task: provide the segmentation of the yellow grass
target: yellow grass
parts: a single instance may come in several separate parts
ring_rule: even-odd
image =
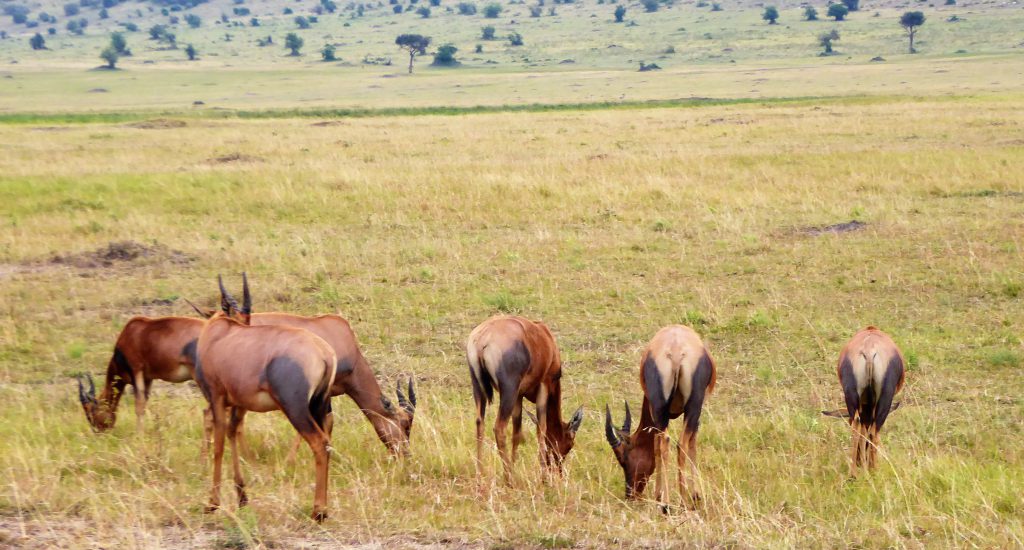
[[[970,99],[850,101],[815,104],[337,120],[188,120],[182,128],[142,129],[124,125],[0,126],[0,400],[0,543],[43,547],[346,544],[507,546],[1010,547],[1024,545],[1024,468],[1021,287],[1024,282],[1024,179],[1021,175],[1024,98],[1008,96]],[[365,351],[390,392],[400,374],[415,374],[421,395],[409,461],[393,462],[349,400],[339,400],[329,494],[332,517],[320,527],[306,520],[312,496],[311,458],[285,463],[292,431],[278,414],[250,415],[247,434],[256,455],[244,464],[252,506],[237,512],[226,486],[224,512],[203,515],[210,470],[198,460],[202,399],[193,388],[156,383],[145,436],[136,436],[129,398],[112,433],[94,436],[82,416],[69,375],[103,372],[118,328],[133,314],[188,314],[179,296],[212,305],[216,274],[249,271],[257,309],[309,313],[339,311],[352,321]],[[528,435],[514,488],[487,483],[482,497],[473,472],[471,395],[461,345],[472,326],[498,310],[519,311],[552,326],[565,357],[565,409],[584,404],[587,414],[563,482],[538,486],[534,435]],[[652,503],[625,504],[621,474],[603,437],[601,409],[609,402],[620,417],[622,398],[639,408],[638,351],[661,325],[689,323],[705,336],[719,364],[719,389],[707,403],[699,442],[705,509],[660,516]],[[872,476],[846,480],[847,426],[818,412],[841,403],[833,363],[844,340],[869,322],[890,332],[911,360],[903,406],[885,426],[881,467]],[[195,257],[189,264],[150,258],[93,270],[51,263],[52,254],[87,251],[124,239],[164,245]],[[868,223],[862,231],[812,236],[803,229],[854,219]]]

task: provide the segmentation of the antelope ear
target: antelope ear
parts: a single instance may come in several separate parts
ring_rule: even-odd
[[[581,425],[583,420],[583,406],[581,405],[575,412],[571,419],[569,423],[568,429],[574,434],[577,432]]]
[[[382,395],[381,398],[381,403],[386,412],[392,415],[395,411],[395,408],[391,402],[386,396]]]
[[[839,418],[849,418],[849,414],[846,410],[842,409],[836,409],[829,411],[821,411],[823,415],[830,417]]]
[[[536,416],[531,412],[527,410],[524,410],[525,415],[531,420],[534,425],[539,425],[538,420]]]
[[[207,319],[211,318],[214,314],[216,310],[208,310],[204,311],[197,307],[197,306],[187,299],[183,298],[186,303],[194,309],[199,316]]]

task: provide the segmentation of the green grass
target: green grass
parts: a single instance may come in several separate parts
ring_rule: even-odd
[[[1021,297],[1006,286],[1024,278],[1021,160],[1024,98],[1007,96],[727,104],[652,108],[345,118],[323,127],[306,117],[265,119],[182,117],[182,127],[139,129],[118,121],[0,124],[0,400],[0,539],[13,545],[295,546],[301,543],[433,543],[517,547],[717,545],[748,547],[1013,547],[1024,539],[1024,423]],[[83,420],[71,375],[103,372],[117,331],[133,315],[190,314],[180,296],[206,306],[216,303],[215,275],[249,271],[257,309],[346,315],[386,389],[402,375],[415,374],[421,394],[409,461],[392,462],[349,400],[339,400],[329,494],[332,517],[320,528],[306,520],[312,495],[309,455],[285,462],[293,435],[280,414],[250,415],[246,433],[256,455],[244,464],[252,508],[203,515],[210,470],[198,460],[202,400],[192,387],[156,383],[143,437],[137,436],[129,397],[111,434],[94,436]],[[535,436],[527,434],[514,488],[486,482],[483,497],[473,471],[473,408],[461,344],[474,325],[499,311],[517,311],[550,324],[563,351],[566,410],[582,404],[588,411],[564,481],[537,486]],[[604,404],[639,406],[638,361],[642,347],[659,326],[687,322],[703,334],[719,364],[719,387],[707,403],[699,441],[705,509],[662,517],[651,503],[623,503],[623,479],[600,429]],[[902,406],[885,426],[882,464],[873,476],[846,480],[847,425],[818,413],[842,402],[833,364],[845,339],[867,323],[887,329],[907,353],[910,368]],[[185,252],[190,262],[159,256],[102,269],[52,263],[52,255],[86,252],[126,238]],[[803,229],[851,220],[868,223],[858,232],[812,236]],[[491,443],[489,472],[498,466]]]

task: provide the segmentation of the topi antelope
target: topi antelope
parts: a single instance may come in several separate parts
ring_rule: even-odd
[[[337,357],[336,374],[330,390],[330,396],[347,395],[352,399],[370,422],[379,438],[393,454],[400,455],[408,454],[409,440],[416,404],[416,396],[412,377],[407,384],[408,395],[404,394],[400,381],[397,388],[398,408],[384,396],[368,362],[362,353],[349,322],[339,315],[323,315],[310,317],[281,313],[252,313],[251,322],[252,326],[279,325],[305,329],[325,340],[333,349]],[[333,414],[328,414],[325,430],[330,437],[333,427]],[[188,302],[203,317],[210,318],[216,311],[204,311]],[[301,442],[301,435],[293,448],[293,452]]]
[[[854,335],[840,353],[837,370],[846,405],[846,411],[822,412],[829,416],[848,417],[853,431],[850,454],[850,476],[855,478],[861,466],[871,469],[876,468],[878,450],[880,446],[880,431],[890,412],[899,407],[899,403],[893,403],[894,396],[901,390],[905,380],[905,362],[899,349],[888,335],[873,326],[869,326]]]
[[[207,321],[200,334],[197,349],[196,379],[212,409],[214,440],[214,460],[213,483],[207,512],[219,508],[221,473],[225,434],[231,442],[235,485],[240,507],[247,503],[236,444],[237,429],[247,411],[262,412],[282,410],[290,422],[312,449],[315,459],[315,492],[311,517],[320,522],[326,517],[329,439],[324,430],[329,404],[329,391],[335,375],[336,357],[329,344],[309,331],[285,326],[251,326],[251,299],[246,278],[243,273],[243,304],[240,308],[219,279],[222,310]]]
[[[503,465],[506,483],[511,480],[511,467],[515,460],[517,448],[522,440],[522,398],[526,399],[536,404],[539,454],[542,468],[547,469],[553,467],[561,472],[563,459],[573,447],[575,436],[583,420],[583,407],[578,408],[568,423],[561,420],[561,387],[562,363],[554,337],[546,325],[515,316],[496,316],[485,321],[474,329],[469,336],[466,349],[476,410],[477,461],[478,473],[482,467],[482,450],[484,421],[487,404],[492,401],[494,388],[498,390],[500,398],[494,434]],[[511,457],[507,450],[506,429],[510,417],[513,424]]]
[[[634,433],[630,433],[632,419],[627,402],[624,423],[619,429],[614,426],[610,410],[606,405],[605,434],[625,475],[625,499],[637,499],[642,494],[652,474],[656,474],[655,483],[655,498],[667,512],[669,439],[667,431],[670,419],[685,417],[682,436],[677,446],[680,490],[684,499],[695,505],[701,498],[696,487],[689,487],[685,470],[689,468],[692,482],[696,475],[697,435],[702,409],[706,396],[713,392],[716,381],[716,370],[714,362],[698,334],[690,328],[682,325],[670,325],[658,331],[643,353],[640,368],[640,379],[644,397],[639,425]]]
[[[179,317],[148,318],[144,317],[134,317],[125,325],[117,339],[112,356],[109,362],[103,391],[97,399],[92,375],[78,377],[79,398],[88,421],[95,432],[102,432],[112,428],[116,421],[117,409],[126,385],[132,385],[134,393],[137,430],[142,431],[144,414],[152,382],[157,379],[173,383],[180,383],[193,379],[195,346],[204,322],[196,319]],[[88,382],[89,390],[84,389],[83,378]]]

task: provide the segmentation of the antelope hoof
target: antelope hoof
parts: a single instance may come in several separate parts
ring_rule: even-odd
[[[327,519],[327,514],[324,509],[320,509],[314,508],[311,518],[318,523],[320,523]]]
[[[248,499],[247,495],[244,491],[240,491],[239,496],[238,506],[243,507],[247,505],[249,500]]]
[[[219,506],[219,503],[211,502],[204,509],[204,513],[209,514],[214,512],[218,510]]]
[[[668,515],[669,511],[669,508],[667,504],[660,504],[659,506],[660,510],[663,515]]]

